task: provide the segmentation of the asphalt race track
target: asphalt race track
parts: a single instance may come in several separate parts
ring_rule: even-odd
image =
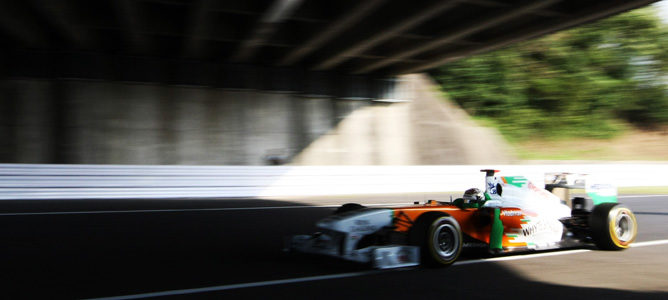
[[[2,245],[0,251],[2,299],[36,298],[69,299],[111,297],[116,300],[160,296],[165,298],[290,299],[403,298],[423,299],[428,298],[490,299],[531,297],[579,299],[668,298],[668,196],[635,195],[619,199],[636,213],[640,227],[636,247],[620,252],[580,249],[493,258],[469,255],[451,267],[439,269],[419,268],[375,272],[359,265],[326,258],[284,254],[281,250],[284,236],[311,232],[315,221],[331,213],[339,203],[358,202],[375,205],[421,201],[423,197],[409,196],[306,199],[288,201],[276,200],[140,200],[0,201],[0,222]],[[444,200],[448,196],[438,195],[430,198]]]

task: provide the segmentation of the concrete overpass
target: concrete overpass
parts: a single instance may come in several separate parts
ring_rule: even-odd
[[[296,89],[285,78],[303,77],[305,72],[316,71],[339,74],[371,74],[381,76],[423,71],[466,56],[498,48],[516,42],[533,38],[655,2],[651,0],[523,0],[445,0],[431,1],[347,0],[325,1],[281,0],[240,0],[224,1],[202,0],[65,0],[59,1],[30,0],[26,1],[2,1],[0,5],[0,40],[4,54],[7,75],[38,77],[50,76],[166,82],[234,87],[240,77],[261,73],[272,77],[266,89]]]
[[[95,0],[28,0],[0,2],[0,162],[71,163],[204,164],[263,164],[263,157],[278,156],[290,161],[320,137],[331,133],[341,121],[360,108],[379,104],[373,100],[410,100],[416,96],[399,92],[396,75],[424,71],[455,60],[592,21],[654,2],[650,0],[447,0],[433,1],[347,0],[325,1],[281,0]],[[406,163],[450,163],[457,160],[443,158],[445,154],[433,153],[434,161],[402,161]],[[377,128],[388,128],[386,122],[372,121]],[[409,139],[383,138],[399,142],[409,143]],[[368,140],[361,136],[351,140]]]

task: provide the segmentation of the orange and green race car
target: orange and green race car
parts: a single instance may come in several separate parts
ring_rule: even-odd
[[[433,200],[411,206],[386,208],[367,208],[361,205],[351,203],[340,206],[333,215],[317,222],[318,232],[311,235],[296,235],[287,239],[286,250],[297,252],[326,255],[363,263],[369,263],[376,268],[386,268],[414,266],[420,263],[435,266],[446,266],[455,262],[463,250],[471,248],[484,249],[494,254],[516,251],[544,250],[593,244],[602,249],[618,250],[628,248],[636,236],[638,227],[635,216],[629,208],[618,203],[614,195],[589,199],[579,197],[572,199],[572,207],[567,206],[560,198],[520,176],[496,177],[496,170],[482,170],[485,174],[485,192],[475,189],[468,189],[463,197],[450,202],[438,202]]]

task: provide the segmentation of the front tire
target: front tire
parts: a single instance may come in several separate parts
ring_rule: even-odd
[[[605,203],[595,206],[590,216],[589,222],[591,230],[591,235],[598,248],[606,250],[619,250],[626,249],[636,239],[638,225],[635,217],[632,211],[626,206],[616,203]]]
[[[426,213],[418,218],[415,225],[411,229],[409,233],[409,240],[410,244],[420,246],[421,255],[421,259],[424,264],[430,266],[447,266],[455,262],[461,252],[463,244],[463,236],[458,222],[451,216],[441,213]]]

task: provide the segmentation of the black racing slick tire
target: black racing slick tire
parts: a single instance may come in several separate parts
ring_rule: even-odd
[[[456,261],[462,251],[463,243],[463,236],[458,222],[452,217],[446,214],[438,212],[432,212],[424,214],[417,219],[415,225],[409,230],[409,244],[420,247],[421,261],[424,265],[436,267],[450,265]]]
[[[595,206],[589,218],[590,229],[592,238],[599,249],[608,250],[620,250],[628,248],[631,243],[635,240],[637,234],[638,226],[636,219],[632,211],[626,206],[616,203],[605,203]]]
[[[365,206],[355,203],[346,203],[339,207],[338,207],[334,213],[335,215],[351,211],[359,210],[365,208]]]

